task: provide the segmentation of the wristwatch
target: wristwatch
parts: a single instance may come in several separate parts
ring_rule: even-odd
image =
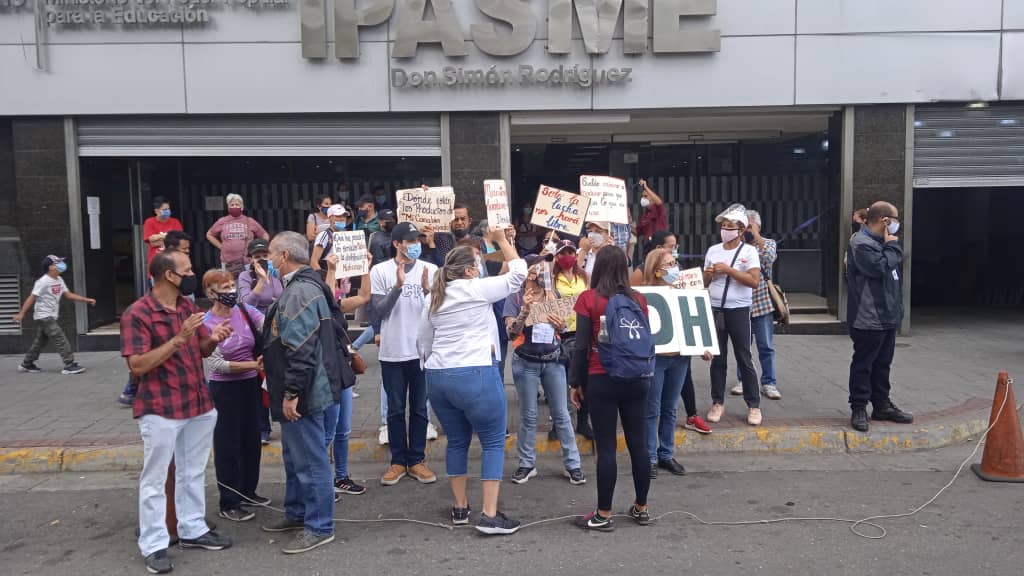
[[[284,398],[286,401],[290,401],[295,400],[299,397],[299,394],[294,392],[286,391],[284,394]]]

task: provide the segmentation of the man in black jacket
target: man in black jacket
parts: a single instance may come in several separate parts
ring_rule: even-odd
[[[891,402],[889,376],[894,353],[895,337],[903,318],[902,283],[902,266],[903,252],[896,234],[900,228],[899,212],[891,203],[878,201],[868,209],[867,221],[851,240],[847,252],[848,280],[848,297],[847,320],[854,350],[849,379],[849,400],[852,410],[851,425],[856,430],[867,433],[869,425],[866,407],[869,401],[874,407],[870,419],[906,423],[913,423],[913,415],[902,411]]]

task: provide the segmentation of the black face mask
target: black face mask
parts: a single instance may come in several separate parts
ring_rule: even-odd
[[[233,292],[218,293],[217,298],[218,302],[227,307],[233,307],[237,304],[238,298],[237,292],[231,291]]]
[[[859,232],[861,228],[861,223],[857,222],[853,222],[852,225],[852,229],[854,233]]]
[[[383,230],[389,233],[392,231],[396,224],[396,223],[391,221],[387,221],[383,223],[382,222],[382,226]]]
[[[754,236],[752,232],[748,231],[744,233],[744,241],[749,244],[753,244],[754,242]]]
[[[466,229],[458,229],[452,228],[451,231],[456,239],[461,239],[467,236],[468,232],[468,228]]]
[[[179,292],[183,296],[189,296],[194,294],[197,287],[197,278],[195,274],[191,274],[189,275],[179,275],[180,281],[178,285]]]

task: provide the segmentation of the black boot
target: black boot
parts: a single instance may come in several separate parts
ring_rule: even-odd
[[[852,429],[862,432],[868,432],[869,428],[869,422],[867,412],[865,407],[854,407],[852,411],[851,422]]]
[[[888,421],[896,423],[907,424],[913,423],[913,415],[901,410],[894,404],[888,400],[873,407],[871,419],[878,421]]]
[[[582,412],[579,413],[577,421],[576,433],[589,440],[594,440],[594,433],[589,421],[589,417]]]

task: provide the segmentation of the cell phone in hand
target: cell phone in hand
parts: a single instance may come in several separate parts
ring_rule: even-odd
[[[269,260],[265,259],[259,259],[258,261],[257,259],[257,264],[261,267],[266,271],[269,271]]]

